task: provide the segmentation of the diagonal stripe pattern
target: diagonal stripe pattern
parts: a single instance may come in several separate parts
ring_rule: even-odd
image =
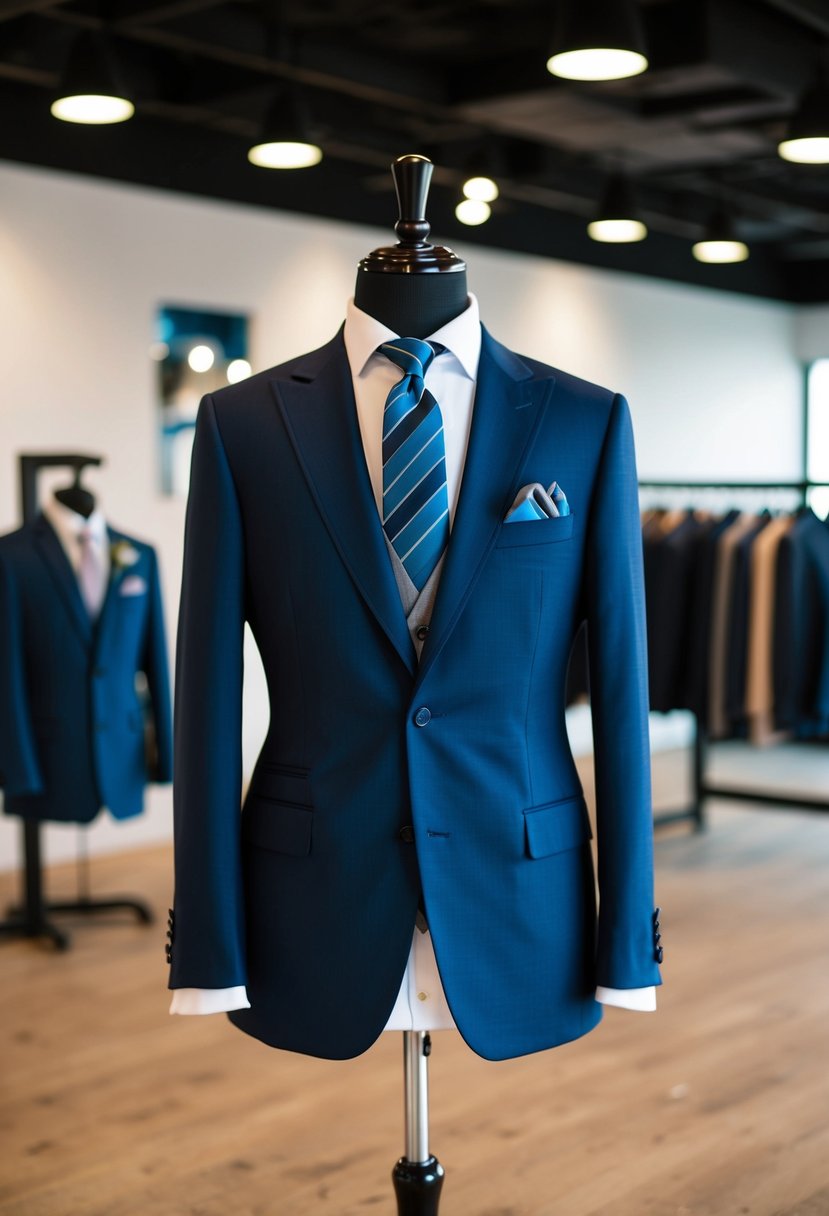
[[[449,541],[448,499],[442,414],[438,404],[423,382],[431,361],[444,347],[414,338],[396,338],[377,348],[403,371],[403,377],[390,390],[384,409],[382,457],[383,461],[383,528],[415,586],[421,591]]]

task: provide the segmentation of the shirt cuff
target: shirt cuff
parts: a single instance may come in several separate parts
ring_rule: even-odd
[[[223,1012],[251,1007],[244,986],[221,989],[182,988],[174,990],[169,1010],[170,1014],[199,1015]]]
[[[601,1003],[637,1011],[656,1011],[656,986],[621,990],[606,987],[598,986],[594,998]]]

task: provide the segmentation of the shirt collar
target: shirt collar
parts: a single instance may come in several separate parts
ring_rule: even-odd
[[[430,335],[427,339],[442,343],[457,359],[469,379],[476,380],[481,344],[481,331],[477,298],[469,292],[467,309]],[[352,298],[347,301],[344,331],[344,340],[352,376],[356,377],[363,374],[369,361],[381,343],[400,336],[377,320],[357,307]]]
[[[96,507],[88,518],[85,518],[52,496],[44,505],[43,512],[55,530],[65,547],[75,543],[82,530],[89,529],[93,541],[97,544],[103,546],[106,536],[106,525],[104,517],[100,509]]]

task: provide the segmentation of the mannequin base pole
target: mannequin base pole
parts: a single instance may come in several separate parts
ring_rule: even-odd
[[[440,1194],[444,1178],[444,1169],[434,1156],[430,1156],[425,1162],[412,1162],[405,1158],[400,1158],[392,1171],[392,1177],[397,1200],[398,1216],[437,1216]]]

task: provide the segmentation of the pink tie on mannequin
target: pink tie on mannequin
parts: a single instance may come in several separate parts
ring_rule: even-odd
[[[92,532],[89,528],[82,528],[78,534],[78,538],[81,549],[81,554],[78,577],[81,596],[91,620],[95,620],[99,614],[104,596],[103,569],[96,547]]]

